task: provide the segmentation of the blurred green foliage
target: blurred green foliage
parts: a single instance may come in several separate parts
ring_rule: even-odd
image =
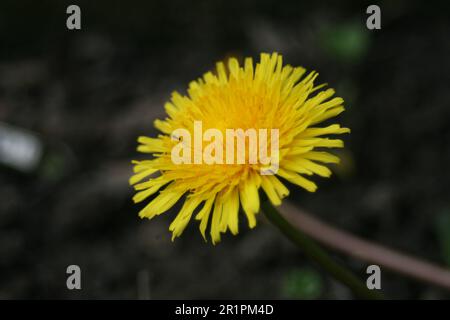
[[[308,268],[298,268],[292,270],[285,275],[282,282],[282,293],[285,297],[293,299],[315,299],[321,296],[323,289],[323,282],[321,277],[318,272],[312,269]]]
[[[68,164],[65,158],[62,154],[54,152],[49,152],[43,159],[41,167],[39,171],[40,175],[46,180],[55,181],[59,179],[64,175],[67,168]]]
[[[368,50],[370,42],[369,31],[360,23],[349,23],[334,25],[323,30],[321,36],[321,44],[328,54],[339,60],[346,62],[358,62],[365,56]]]
[[[450,267],[450,208],[447,209],[438,214],[436,221],[436,229],[437,237],[439,242],[441,254],[446,264]]]

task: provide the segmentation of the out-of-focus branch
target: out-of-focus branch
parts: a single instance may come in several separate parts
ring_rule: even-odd
[[[367,262],[379,265],[412,278],[450,290],[450,271],[430,263],[384,247],[359,238],[344,231],[331,226],[323,222],[290,204],[285,201],[283,205],[280,209],[281,214],[294,226],[312,238],[324,245],[346,254],[357,258]]]

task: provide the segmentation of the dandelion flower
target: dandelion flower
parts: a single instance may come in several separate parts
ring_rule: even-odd
[[[229,230],[234,235],[238,233],[238,218],[240,210],[244,213],[250,229],[255,227],[260,205],[260,190],[264,191],[272,205],[279,205],[289,193],[285,180],[310,192],[316,191],[316,184],[308,178],[314,174],[328,178],[332,171],[323,164],[338,163],[340,158],[325,151],[324,148],[343,148],[343,141],[325,136],[351,132],[337,124],[320,127],[320,123],[336,116],[344,111],[342,98],[334,96],[334,89],[324,89],[325,85],[314,85],[318,74],[313,71],[308,73],[301,67],[283,66],[281,54],[261,54],[260,62],[254,66],[251,58],[246,58],[242,67],[234,57],[225,64],[219,61],[216,73],[208,72],[201,78],[190,83],[186,95],[173,92],[170,102],[165,103],[167,118],[155,121],[154,125],[161,133],[155,138],[142,136],[138,138],[138,152],[153,154],[151,158],[134,162],[134,174],[129,181],[137,192],[132,199],[137,203],[151,197],[151,201],[140,211],[139,217],[150,219],[167,211],[178,202],[183,202],[181,209],[169,227],[173,239],[181,235],[193,216],[199,223],[200,232],[205,239],[208,226],[213,245],[221,240],[221,234]],[[227,128],[277,129],[279,133],[278,151],[278,171],[272,175],[261,174],[261,163],[228,164],[224,163],[174,163],[171,157],[172,148],[179,143],[171,134],[181,127],[193,134],[195,121],[201,121],[204,130],[214,128],[225,134]],[[200,146],[205,148],[206,142],[201,141]],[[195,148],[190,145],[191,151],[195,154]],[[221,144],[224,151],[226,142]],[[245,147],[249,148],[250,144],[246,142]]]

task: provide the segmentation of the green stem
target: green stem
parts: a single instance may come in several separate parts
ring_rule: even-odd
[[[275,208],[271,205],[269,201],[263,201],[261,205],[264,212],[269,221],[277,227],[285,236],[302,249],[306,256],[313,260],[329,273],[337,280],[347,286],[358,298],[367,299],[383,299],[382,295],[375,291],[367,289],[367,286],[348,270],[334,261],[326,252],[311,239],[300,231],[294,228],[288,221],[283,218]]]

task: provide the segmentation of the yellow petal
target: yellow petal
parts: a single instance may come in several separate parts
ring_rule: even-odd
[[[282,199],[289,195],[289,191],[285,185],[275,176],[273,175],[269,175],[271,176],[267,176],[267,177],[274,188],[279,197]]]
[[[170,184],[167,188],[160,192],[160,194],[154,199],[145,207],[140,211],[139,216],[142,218],[147,218],[151,219],[156,215],[158,215],[168,210],[183,196],[184,192],[180,192],[179,190],[176,190],[174,184]]]
[[[137,193],[133,196],[133,200],[135,204],[136,203],[143,201],[143,200],[157,192],[160,188],[169,182],[161,177],[155,179],[153,179],[146,182],[135,185],[135,189],[138,190],[144,190]]]
[[[144,136],[140,136],[139,138],[138,136],[138,142],[142,144],[140,145],[139,145],[137,149],[139,152],[146,153],[160,152],[164,152],[167,150],[166,149],[162,140],[158,138],[152,138]]]
[[[246,179],[239,185],[239,189],[240,199],[243,209],[246,215],[248,220],[249,226],[251,228],[255,227],[256,223],[255,215],[259,212],[260,205],[260,201],[258,193],[258,186],[254,177],[253,178],[254,173],[250,173],[247,179]]]
[[[313,125],[322,122],[331,118],[335,117],[341,113],[345,110],[343,106],[339,106],[341,107],[336,107],[331,109],[324,112],[318,116],[315,117],[313,122],[310,124]]]
[[[277,174],[290,182],[300,186],[307,190],[311,192],[315,192],[317,188],[316,184],[309,180],[308,180],[297,173],[290,171],[282,169],[279,169]]]
[[[238,224],[239,202],[239,196],[237,187],[234,187],[228,196],[223,201],[223,211],[221,225],[221,232],[226,232],[226,228],[228,227],[232,233],[232,234],[236,235],[238,232]]]
[[[281,204],[281,200],[273,185],[270,181],[268,177],[269,176],[261,176],[261,185],[264,191],[273,205],[277,206]]]
[[[289,148],[288,153],[287,151],[286,155],[297,155],[306,153],[312,150],[314,148],[311,146],[307,147],[297,147]]]
[[[230,60],[229,58],[228,64],[231,75],[235,78],[238,78],[239,74],[239,64],[236,58],[231,58]]]
[[[309,138],[307,139],[300,139],[295,141],[291,143],[291,148],[296,148],[309,146],[316,147],[340,148],[344,147],[343,141],[339,139],[319,138]]]
[[[215,244],[219,242],[221,238],[220,233],[220,223],[223,210],[223,206],[220,195],[217,195],[215,200],[212,218],[210,234],[212,239],[212,243]]]
[[[331,174],[331,170],[326,167],[313,162],[301,156],[297,157],[292,157],[288,163],[290,165],[284,166],[283,164],[283,168],[296,172],[300,173],[311,172],[319,175],[323,177],[329,177]]]
[[[134,164],[133,168],[133,172],[136,173],[138,173],[144,171],[144,170],[153,168],[155,162],[151,160],[147,160],[139,161],[133,160],[132,163]]]
[[[164,106],[165,109],[168,115],[173,118],[174,117],[176,116],[179,111],[179,109],[173,104],[169,102],[167,102]]]
[[[192,214],[201,202],[201,198],[197,197],[188,197],[184,203],[182,208],[177,216],[173,221],[169,227],[169,230],[172,231],[172,241],[177,237],[181,235],[191,218]]]
[[[303,157],[307,159],[318,161],[325,163],[336,163],[336,164],[340,162],[340,160],[338,157],[327,152],[320,152],[313,151],[303,154]]]
[[[297,158],[290,158],[288,159],[284,159],[282,165],[284,169],[300,173],[301,174],[312,175],[313,173],[312,171],[308,169],[303,166],[299,165],[298,161],[294,160]]]
[[[340,125],[335,124],[327,127],[321,128],[307,128],[301,136],[304,137],[314,137],[323,135],[328,134],[337,134],[350,133],[350,129],[340,127]]]
[[[227,81],[227,76],[224,64],[223,62],[220,62],[216,65],[218,77],[220,83],[225,84]]]
[[[166,134],[169,135],[171,134],[173,130],[170,124],[170,123],[165,120],[156,119],[154,122],[154,125],[157,129]]]
[[[133,185],[145,178],[159,170],[154,168],[150,168],[133,175],[132,175],[130,179],[129,180],[129,184],[132,185]]]
[[[215,196],[211,197],[207,200],[202,208],[196,216],[195,220],[201,220],[200,225],[200,231],[202,235],[206,242],[206,237],[205,233],[209,217],[215,198]]]

